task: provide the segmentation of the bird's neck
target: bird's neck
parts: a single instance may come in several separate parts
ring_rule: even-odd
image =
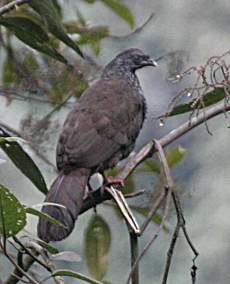
[[[138,77],[136,75],[133,71],[129,71],[131,70],[125,67],[127,66],[122,66],[122,68],[112,68],[109,66],[107,66],[102,74],[101,78],[105,80],[117,79],[121,79],[124,80],[129,84],[133,86],[134,86],[141,91],[142,91],[139,81]]]

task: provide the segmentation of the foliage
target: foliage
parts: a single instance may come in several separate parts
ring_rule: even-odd
[[[79,46],[89,45],[96,54],[99,54],[101,49],[101,41],[105,38],[110,36],[110,28],[107,26],[93,26],[89,25],[81,12],[77,9],[77,20],[63,21],[62,15],[63,6],[56,0],[33,0],[0,16],[0,36],[3,41],[2,47],[5,49],[7,55],[5,59],[2,78],[5,85],[12,86],[17,86],[23,89],[36,90],[40,93],[41,91],[55,103],[60,103],[65,99],[65,95],[72,91],[78,98],[88,85],[88,64],[87,60],[81,60],[76,57],[72,60],[72,55],[66,47],[64,50],[64,44],[69,47],[82,57],[84,56]],[[133,28],[135,21],[131,11],[122,1],[113,0],[100,1],[119,16]],[[13,35],[26,45],[20,49],[12,44],[13,40]],[[27,45],[38,52],[37,53],[27,48],[23,56],[21,51],[25,49]],[[56,62],[58,61],[67,66],[62,66]],[[96,1],[85,1],[92,4]]]
[[[224,92],[223,88],[217,88],[207,93],[203,96],[202,100],[196,99],[194,99],[187,103],[176,106],[168,113],[165,114],[165,116],[172,116],[185,113],[187,112],[191,112],[192,110],[201,109],[212,105],[222,100],[226,97],[225,90]]]
[[[45,181],[40,171],[32,159],[23,149],[16,140],[16,139],[10,137],[10,136],[11,135],[1,128],[0,129],[0,146],[3,151],[8,155],[11,160],[22,173],[29,178],[32,182],[41,192],[45,194],[48,192]]]
[[[106,222],[102,217],[98,215],[94,215],[89,222],[85,234],[85,254],[88,266],[90,273],[94,278],[98,280],[102,280],[105,275],[108,268],[108,256],[110,248],[111,240],[111,234],[109,226]]]
[[[0,236],[2,235],[6,238],[17,234],[17,233],[23,229],[26,224],[26,214],[25,210],[23,206],[18,200],[7,188],[0,184]]]
[[[4,60],[2,81],[5,87],[19,87],[23,89],[35,90],[41,94],[47,96],[51,102],[61,105],[73,94],[78,98],[95,78],[90,74],[92,66],[96,66],[96,75],[100,70],[95,62],[82,51],[85,45],[89,46],[96,55],[100,54],[102,41],[111,36],[110,27],[105,25],[90,25],[81,12],[77,10],[77,19],[69,21],[63,20],[63,8],[57,0],[31,0],[29,2],[0,16],[0,33],[1,47],[5,50],[6,56]],[[50,272],[51,277],[66,276],[82,280],[88,283],[108,283],[104,278],[107,272],[109,263],[109,255],[112,238],[109,224],[99,215],[93,215],[88,224],[85,234],[85,255],[91,278],[78,272],[63,269]],[[0,184],[0,241],[5,242],[22,232],[27,222],[27,213],[38,217],[43,216],[56,225],[63,226],[62,224],[50,216],[34,208],[23,205],[9,189]],[[35,186],[43,194],[47,194],[47,187],[43,175],[33,160],[20,143],[20,139],[16,138],[4,129],[0,128],[0,147],[14,164]],[[225,98],[225,91],[221,88],[215,88],[201,98],[191,99],[186,103],[175,106],[163,116],[172,116],[204,108],[212,105]],[[162,171],[159,161],[151,157],[143,162],[136,171],[134,175],[129,176],[125,183],[124,194],[135,193],[135,179],[141,173],[156,175],[158,180],[161,181]],[[135,19],[129,7],[122,0],[98,0],[115,14],[133,29],[135,25]],[[71,256],[69,252],[59,252],[57,248],[38,239],[36,243],[41,246],[46,255],[56,255],[56,259],[75,261],[77,254]],[[184,159],[186,151],[180,145],[167,150],[166,157],[170,167],[176,166]],[[149,215],[149,206],[144,207],[132,205],[129,207],[144,218]],[[157,213],[152,217],[151,221],[158,225],[162,223],[162,216]],[[116,176],[121,169],[119,166],[107,172],[108,175]],[[97,0],[84,0],[86,4],[93,5]],[[14,36],[22,43],[16,44]],[[74,56],[71,55],[70,49],[74,52]],[[20,247],[23,253],[25,248]],[[110,206],[115,210],[115,206]]]
[[[3,86],[34,90],[47,96],[55,103],[61,103],[72,93],[78,97],[88,86],[89,69],[85,60],[77,58],[70,59],[67,46],[83,58],[83,54],[80,46],[89,45],[96,54],[100,53],[101,41],[110,35],[110,28],[106,26],[90,26],[84,18],[80,11],[77,11],[78,20],[63,21],[62,14],[62,7],[57,0],[33,0],[0,16],[0,34],[2,42],[1,48],[5,50],[6,54],[2,76]],[[32,207],[25,206],[5,187],[0,184],[0,234],[4,240],[9,237],[16,237],[25,227],[28,213],[38,217],[43,216],[53,223],[62,226],[58,221],[46,214]],[[93,277],[99,280],[103,278],[107,270],[108,264],[108,256],[111,239],[109,225],[99,216],[95,216],[89,223],[86,235],[86,253],[89,270]],[[40,191],[45,194],[47,193],[46,183],[40,171],[28,153],[24,150],[22,143],[27,142],[13,136],[1,127],[0,147],[15,165],[36,187]],[[135,23],[134,17],[129,9],[122,1],[108,0],[101,2],[133,28]],[[68,276],[79,279],[89,283],[102,283],[80,273],[67,270],[57,270],[50,276]],[[57,255],[53,260],[68,258],[71,262],[68,252],[62,252],[60,257],[56,248],[40,240],[36,241],[48,253]],[[15,45],[14,37],[23,43]],[[92,269],[95,264],[98,269]]]

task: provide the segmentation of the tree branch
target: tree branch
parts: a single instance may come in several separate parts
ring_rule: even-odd
[[[221,102],[209,108],[205,112],[205,116],[203,112],[177,127],[157,141],[164,147],[173,142],[196,127],[210,119],[220,114],[230,110],[230,103]],[[118,175],[117,178],[126,179],[135,169],[142,161],[150,156],[156,152],[153,141],[148,142],[140,151],[129,160],[123,169]],[[91,198],[86,198],[83,204],[80,214],[81,214],[88,210],[94,206],[99,204],[107,200],[111,199],[111,196],[107,193],[104,195],[101,194],[99,189],[96,191],[92,192],[93,198],[93,203]]]
[[[180,137],[206,121],[226,111],[230,110],[230,103],[222,102],[207,109],[205,113],[201,113],[197,116],[192,118],[179,126],[163,137],[158,141],[161,145],[163,147],[173,142]],[[126,179],[135,169],[143,160],[150,156],[156,151],[154,147],[154,143],[155,142],[151,141],[143,147],[136,155],[129,160],[121,172],[118,176],[120,178]],[[96,191],[92,192],[93,198],[93,202],[89,197],[85,199],[82,207],[80,213],[81,214],[99,204],[112,198],[106,190],[102,196],[100,189]],[[27,256],[24,262],[24,270],[27,271],[33,263],[35,261],[29,256]],[[170,254],[175,244],[175,240],[173,239],[169,252]],[[175,230],[174,235],[178,234],[179,227],[178,229],[178,225]],[[16,283],[19,281],[14,278],[14,281],[8,282],[6,283]],[[166,266],[166,271],[170,268]]]
[[[23,4],[28,2],[30,0],[17,0],[13,1],[1,7],[0,8],[0,16],[1,16],[6,13],[14,9],[15,9],[16,6],[19,6]]]

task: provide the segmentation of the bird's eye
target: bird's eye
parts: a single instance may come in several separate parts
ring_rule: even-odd
[[[148,61],[149,60],[149,56],[143,56],[142,60],[144,61]]]

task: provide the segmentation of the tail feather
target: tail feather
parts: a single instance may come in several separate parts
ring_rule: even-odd
[[[43,207],[41,210],[62,223],[66,228],[56,225],[50,222],[46,218],[42,217],[39,219],[38,228],[38,237],[47,242],[52,241],[56,241],[61,240],[67,237],[72,231],[74,227],[75,222],[81,209],[86,186],[89,178],[90,172],[88,169],[80,169],[73,171],[66,175],[64,173],[60,173],[59,175],[52,185],[46,197],[45,202],[50,202],[60,204],[65,206],[66,208],[48,205]]]

